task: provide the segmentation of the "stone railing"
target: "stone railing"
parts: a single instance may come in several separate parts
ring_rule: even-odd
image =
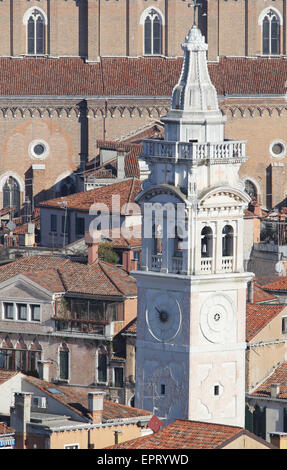
[[[222,260],[222,271],[227,272],[233,272],[233,257],[223,257]]]
[[[177,273],[177,272],[181,272],[183,267],[183,261],[182,257],[173,257],[172,260],[172,272]]]
[[[160,157],[176,159],[185,159],[197,161],[206,160],[242,159],[246,156],[245,147],[245,141],[226,141],[219,143],[210,143],[204,144],[184,142],[177,142],[161,141],[150,139],[143,142],[143,152],[142,156],[153,157]]]
[[[160,271],[162,264],[162,255],[152,255],[151,264],[151,270],[154,271]]]
[[[212,266],[213,258],[202,258],[201,261],[201,272],[203,273],[210,274],[212,271]]]

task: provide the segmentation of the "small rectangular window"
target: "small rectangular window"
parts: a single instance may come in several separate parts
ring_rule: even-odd
[[[77,217],[76,220],[76,235],[79,236],[84,236],[85,232],[85,219],[81,217]]]
[[[51,232],[57,232],[57,215],[53,214],[51,214]]]
[[[166,388],[165,384],[161,384],[161,395],[165,395],[166,391]]]
[[[17,304],[17,316],[18,320],[27,321],[28,319],[27,309],[27,305],[25,304]]]
[[[31,310],[31,320],[34,321],[40,321],[40,305],[35,305],[33,304],[30,306]]]
[[[286,334],[287,332],[287,317],[283,317],[282,320],[282,333]]]
[[[123,368],[116,368],[114,369],[115,375],[115,387],[123,387]]]
[[[12,303],[6,303],[6,302],[2,305],[4,305],[4,318],[6,319],[13,320],[14,318],[14,304]]]
[[[217,396],[219,395],[219,386],[217,385],[215,386],[214,387],[214,395]]]

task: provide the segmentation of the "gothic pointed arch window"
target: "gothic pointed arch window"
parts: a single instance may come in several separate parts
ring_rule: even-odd
[[[262,23],[262,51],[264,55],[280,55],[280,34],[281,30],[280,25],[280,17],[273,9],[269,9],[263,18]]]
[[[41,11],[37,9],[33,9],[30,14],[27,20],[27,53],[33,55],[40,55],[45,54],[45,20],[44,16]]]
[[[14,216],[15,216],[19,215],[20,209],[20,188],[19,184],[16,179],[11,176],[9,176],[6,181],[3,187],[3,207],[15,208]]]
[[[149,55],[158,55],[162,53],[162,19],[160,14],[156,10],[152,8],[146,14],[144,22],[144,54]]]

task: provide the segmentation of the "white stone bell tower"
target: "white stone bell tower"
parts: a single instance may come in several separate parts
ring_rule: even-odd
[[[224,118],[219,109],[216,91],[209,77],[206,57],[207,45],[199,29],[194,24],[183,45],[184,61],[180,79],[173,91],[171,111],[161,120],[165,123],[165,136],[163,140],[145,140],[142,157],[150,172],[148,179],[143,182],[143,189],[137,199],[143,210],[143,242],[141,268],[134,273],[138,283],[138,309],[135,406],[150,411],[169,422],[177,418],[244,426],[245,402],[245,320],[247,283],[253,275],[243,271],[243,215],[250,199],[238,175],[239,166],[245,161],[245,141],[224,140]]]

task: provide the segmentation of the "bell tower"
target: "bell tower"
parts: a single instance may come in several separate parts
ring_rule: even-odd
[[[245,328],[246,288],[253,275],[243,271],[243,215],[250,199],[238,175],[239,166],[245,161],[245,141],[224,140],[225,118],[219,110],[216,90],[209,77],[206,55],[208,47],[198,27],[194,24],[183,43],[184,58],[181,76],[173,91],[171,109],[162,120],[166,126],[164,140],[145,140],[141,159],[149,167],[149,177],[143,183],[138,199],[143,215],[143,240],[141,268],[133,273],[138,283],[138,310],[135,406],[152,411],[167,423],[178,418],[240,426],[244,427],[245,401]]]

